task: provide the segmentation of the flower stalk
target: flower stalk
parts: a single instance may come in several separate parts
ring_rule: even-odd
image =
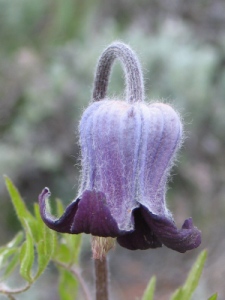
[[[95,268],[95,280],[96,296],[96,300],[108,300],[108,272],[107,257],[105,257],[101,259],[103,260],[97,259],[94,260]]]
[[[114,249],[115,243],[115,239],[110,237],[104,238],[106,237],[93,236],[92,239],[92,249],[93,259],[103,260],[104,256],[105,258],[107,254],[113,247]]]
[[[132,49],[128,46],[122,43],[118,42],[114,42],[103,52],[99,60],[97,67],[94,84],[93,95],[93,101],[99,101],[105,99],[107,91],[109,80],[110,75],[113,63],[114,63],[115,59],[119,59],[122,64],[124,70],[126,82],[126,99],[129,103],[133,103],[139,101],[144,101],[144,89],[143,78],[140,64],[138,59]]]

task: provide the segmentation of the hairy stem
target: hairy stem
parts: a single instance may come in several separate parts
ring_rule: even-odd
[[[114,42],[104,51],[99,60],[97,67],[95,78],[93,94],[93,101],[98,101],[104,99],[106,96],[109,79],[110,74],[113,62],[117,59],[121,61],[124,71],[126,79],[126,100],[131,103],[144,100],[144,89],[142,73],[140,65],[138,59],[135,54],[130,47],[122,43],[118,42]]]
[[[102,260],[98,259],[96,259],[94,260],[95,264],[95,277],[96,295],[96,300],[108,300],[108,281],[107,264],[107,260],[105,256]]]

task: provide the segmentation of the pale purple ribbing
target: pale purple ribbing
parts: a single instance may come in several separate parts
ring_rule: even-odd
[[[140,167],[139,171],[141,175],[139,178],[139,187],[140,195],[138,202],[142,204],[150,210],[153,214],[164,215],[170,214],[167,210],[165,202],[166,182],[167,182],[168,174],[177,150],[181,142],[181,133],[182,135],[181,123],[177,114],[170,106],[158,102],[157,104],[153,104],[148,107],[148,112],[142,109],[143,116],[144,115],[142,127],[142,142],[140,153]]]
[[[95,175],[93,179],[93,186],[95,190],[102,191],[106,196],[106,200],[113,217],[116,219],[120,228],[126,230],[132,230],[132,210],[139,205],[135,200],[136,176],[137,171],[139,147],[141,136],[141,131],[140,108],[135,105],[129,105],[125,102],[115,101],[111,102],[107,101],[101,101],[102,105],[95,112],[90,118],[92,123],[92,143],[84,145],[88,139],[85,131],[80,133],[83,147],[91,147],[90,152],[93,156],[92,161],[94,163],[89,170],[94,171]],[[90,188],[86,186],[85,190]]]

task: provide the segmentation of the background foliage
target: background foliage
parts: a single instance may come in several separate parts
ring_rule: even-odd
[[[168,203],[178,224],[188,217],[193,216],[196,225],[203,231],[203,242],[201,248],[183,255],[164,249],[152,251],[130,252],[117,247],[111,255],[112,265],[112,282],[115,299],[133,299],[135,294],[140,297],[150,277],[155,274],[157,278],[156,296],[160,299],[165,300],[183,282],[192,263],[201,249],[208,248],[208,261],[195,297],[203,299],[217,290],[222,300],[225,293],[223,280],[225,273],[224,262],[225,188],[225,137],[224,133],[225,123],[225,4],[222,0],[208,1],[156,1],[142,0],[138,1],[114,0],[103,1],[73,0],[38,0],[0,0],[0,174],[6,174],[11,177],[20,191],[28,207],[32,207],[43,187],[50,186],[54,196],[60,197],[67,203],[76,196],[79,179],[79,153],[77,127],[83,109],[88,105],[91,95],[93,75],[98,56],[107,45],[116,39],[126,42],[136,51],[140,58],[145,77],[147,99],[168,101],[176,107],[183,117],[186,131],[186,139],[168,193]],[[1,244],[8,242],[15,234],[20,226],[10,202],[2,177],[0,185],[1,209],[0,213],[1,223],[0,232]],[[51,299],[57,299],[54,267],[49,267],[44,276],[44,280],[35,287],[49,294]],[[109,95],[123,97],[123,75],[121,69],[116,65],[110,85]],[[90,253],[88,241],[85,237],[81,258],[86,278],[91,281]],[[41,293],[36,295],[36,299],[47,297]]]

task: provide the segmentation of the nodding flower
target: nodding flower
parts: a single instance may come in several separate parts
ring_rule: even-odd
[[[181,144],[182,136],[182,124],[179,116],[170,105],[162,103],[153,103],[149,104],[144,101],[144,87],[140,64],[134,52],[126,45],[116,41],[105,50],[99,60],[96,72],[92,102],[84,112],[79,127],[82,164],[81,184],[77,197],[66,209],[63,215],[57,220],[46,211],[46,200],[50,195],[49,189],[45,188],[39,196],[39,202],[42,219],[48,227],[59,232],[75,234],[84,233],[93,235],[97,239],[102,240],[99,245],[105,247],[107,253],[107,242],[103,242],[102,238],[116,238],[120,245],[130,250],[156,248],[163,245],[182,253],[199,246],[201,242],[201,232],[194,226],[191,218],[185,220],[181,229],[177,228],[171,213],[167,208],[165,199],[168,176],[176,154]],[[126,76],[126,101],[107,99],[106,94],[112,65],[115,59],[120,59]]]

